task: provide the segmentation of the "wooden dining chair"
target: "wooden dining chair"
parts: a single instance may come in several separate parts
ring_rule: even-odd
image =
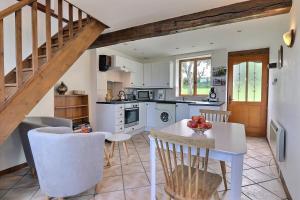
[[[228,122],[229,117],[231,113],[231,111],[224,111],[214,110],[200,109],[200,114],[204,116],[206,120],[213,122]],[[223,179],[225,190],[228,190],[226,175],[226,165],[225,161],[220,161],[220,163]]]
[[[178,200],[208,200],[212,198],[219,199],[217,189],[222,182],[222,178],[219,174],[215,174],[207,171],[208,167],[208,158],[210,149],[215,147],[215,141],[202,136],[192,137],[186,137],[153,131],[151,131],[151,135],[155,140],[158,153],[163,169],[166,183],[164,188],[169,197]],[[200,149],[205,151],[205,165],[203,170],[200,169],[200,157],[199,155]],[[195,150],[196,154],[196,162],[194,168],[192,162],[192,150]],[[183,155],[187,153],[187,162]],[[183,152],[187,147],[187,151]]]

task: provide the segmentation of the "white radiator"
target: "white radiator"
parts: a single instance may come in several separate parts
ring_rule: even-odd
[[[273,152],[277,161],[282,162],[284,161],[285,157],[285,132],[283,128],[280,124],[273,120],[271,120],[270,127],[270,143],[271,149]]]

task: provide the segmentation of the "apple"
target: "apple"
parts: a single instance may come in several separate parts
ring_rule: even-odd
[[[200,116],[192,116],[192,121],[198,122],[200,118]]]
[[[212,128],[212,124],[208,122],[205,123],[205,128],[207,129],[211,129]]]
[[[199,116],[198,120],[198,124],[199,122],[201,124],[206,122],[206,120],[204,116]]]
[[[205,129],[206,127],[205,128],[205,123],[200,123],[202,124],[198,124],[198,128]]]

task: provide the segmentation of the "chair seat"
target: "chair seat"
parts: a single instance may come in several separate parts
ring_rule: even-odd
[[[171,188],[167,183],[165,187],[165,191],[171,196],[176,199],[181,200],[197,200],[201,199],[206,200],[210,199],[212,196],[217,190],[222,181],[222,177],[218,174],[210,173],[211,172],[206,172],[204,178],[204,173],[201,169],[191,168],[192,179],[191,182],[191,196],[190,198],[188,194],[189,188],[189,184],[188,173],[189,167],[185,165],[183,167],[183,171],[181,165],[179,165],[174,169],[172,173],[175,185],[176,193],[174,193],[173,188]],[[198,199],[196,196],[196,170],[199,170],[198,195]],[[178,184],[177,186],[176,173],[176,169],[177,167],[178,173]],[[182,184],[182,175],[184,179]],[[181,190],[179,194],[178,193],[178,189]],[[184,194],[183,196],[182,190],[184,189]]]

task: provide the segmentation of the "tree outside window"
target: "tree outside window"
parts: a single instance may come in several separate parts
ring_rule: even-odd
[[[180,82],[179,92],[180,96],[195,96],[208,95],[210,90],[211,84],[211,59],[210,57],[206,57],[204,58],[198,58],[182,60],[179,61],[180,69],[179,84]]]

